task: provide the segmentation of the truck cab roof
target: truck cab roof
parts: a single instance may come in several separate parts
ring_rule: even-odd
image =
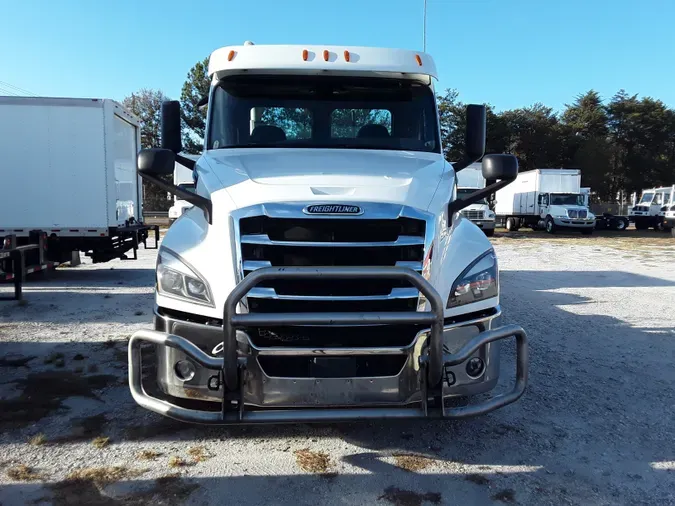
[[[431,56],[422,52],[408,50],[367,47],[319,45],[257,45],[248,43],[238,46],[227,46],[216,50],[210,55],[208,73],[216,81],[228,75],[245,73],[272,73],[317,74],[336,73],[347,75],[371,75],[375,73],[382,76],[416,80],[431,84],[431,78],[437,78],[436,66]]]

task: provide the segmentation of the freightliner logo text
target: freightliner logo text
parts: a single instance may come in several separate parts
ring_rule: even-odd
[[[359,206],[336,204],[326,204],[322,205],[311,205],[306,207],[303,211],[307,214],[337,214],[360,215],[363,211]]]

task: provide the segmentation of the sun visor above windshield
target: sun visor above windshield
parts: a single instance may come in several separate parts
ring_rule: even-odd
[[[397,78],[415,79],[431,84],[431,78],[437,78],[436,66],[431,56],[425,53],[407,50],[364,47],[273,45],[246,45],[224,47],[216,50],[210,55],[208,75],[220,79],[227,75],[245,72],[285,73],[289,72],[313,74],[333,71],[337,73],[359,75],[376,73],[388,75],[395,74]]]

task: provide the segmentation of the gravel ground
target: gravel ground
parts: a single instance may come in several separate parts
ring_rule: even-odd
[[[529,332],[531,365],[529,390],[519,402],[487,416],[464,421],[421,421],[222,428],[192,426],[167,420],[136,407],[126,387],[126,340],[134,330],[151,326],[154,251],[140,251],[140,260],[60,269],[49,280],[28,282],[25,292],[27,304],[0,302],[0,502],[3,506],[32,503],[63,505],[206,504],[373,504],[411,506],[427,504],[675,504],[675,352],[675,241],[657,240],[647,252],[631,247],[630,240],[599,237],[552,239],[540,234],[504,235],[493,240],[500,259],[504,323],[517,322]],[[504,346],[502,377],[506,386],[514,368],[512,347]]]

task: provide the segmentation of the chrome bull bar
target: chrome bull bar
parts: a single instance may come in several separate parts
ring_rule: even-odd
[[[479,333],[454,354],[443,354],[443,300],[427,280],[413,270],[397,267],[312,267],[278,268],[273,267],[256,270],[239,283],[226,300],[223,319],[224,348],[222,357],[211,356],[181,336],[150,330],[137,331],[131,338],[129,344],[129,382],[132,395],[137,403],[147,409],[181,421],[208,424],[257,423],[278,423],[393,418],[414,418],[431,416],[461,418],[484,414],[514,402],[523,395],[527,382],[528,359],[526,334],[521,327],[511,325]],[[430,324],[427,353],[420,357],[420,365],[427,369],[420,386],[424,394],[421,408],[412,408],[407,406],[302,408],[296,409],[245,410],[240,382],[247,359],[240,356],[235,331],[249,327],[314,325],[351,325],[355,324]],[[235,313],[238,304],[254,286],[271,279],[346,279],[355,277],[366,279],[393,279],[406,280],[419,289],[429,302],[432,311],[421,312],[257,313]],[[177,349],[205,368],[218,371],[224,385],[221,411],[207,411],[187,408],[148,395],[143,388],[141,372],[141,345],[143,341]],[[463,363],[483,345],[512,336],[516,338],[517,350],[516,384],[509,393],[499,395],[479,404],[456,408],[446,408],[441,396],[442,409],[436,409],[431,412],[427,410],[427,393],[445,391],[445,368]],[[234,409],[232,395],[239,393],[238,407]]]

